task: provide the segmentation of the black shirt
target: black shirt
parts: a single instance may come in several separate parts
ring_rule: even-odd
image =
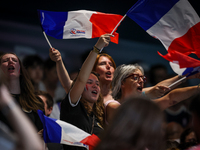
[[[69,101],[68,94],[67,94],[64,100],[61,102],[61,106],[60,119],[71,124],[72,124],[77,127],[90,134],[94,134],[98,136],[101,131],[103,130],[99,123],[97,119],[94,114],[88,115],[88,114],[84,106],[81,102],[77,102],[77,104],[73,106],[71,105]],[[85,150],[85,148],[78,147],[72,146],[62,145],[64,146],[64,150],[83,150],[81,149]]]
[[[37,113],[38,112],[30,111],[31,112],[24,111],[22,108],[22,110],[28,117],[35,127],[36,127],[37,131],[41,131],[39,130],[43,129],[43,125]],[[2,113],[1,111],[0,114],[0,120],[6,124],[12,131],[13,129],[10,125],[10,124],[6,118]],[[15,99],[16,101],[15,102],[20,105],[18,106],[21,107],[19,101],[19,96],[21,95],[17,94],[12,94],[12,95]]]

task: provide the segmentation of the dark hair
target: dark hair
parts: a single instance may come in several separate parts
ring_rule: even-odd
[[[1,64],[1,60],[4,55],[8,54],[12,54],[14,55],[18,58],[20,66],[20,75],[19,79],[20,83],[20,90],[21,90],[19,98],[19,102],[22,108],[28,111],[32,110],[36,112],[39,109],[43,111],[44,109],[44,104],[39,101],[38,100],[35,95],[34,92],[34,88],[28,75],[25,69],[17,55],[14,53],[6,53],[0,56],[0,62]]]
[[[127,150],[131,149],[138,150],[144,150],[146,147],[150,150],[164,150],[164,130],[162,129],[162,125],[164,120],[164,116],[160,108],[153,102],[148,99],[141,97],[131,97],[126,99],[124,103],[120,106],[113,117],[113,119],[104,131],[100,137],[101,140],[95,150]]]
[[[56,66],[56,62],[53,61],[49,58],[47,58],[44,63],[44,69],[50,70],[51,69]]]
[[[189,128],[185,129],[182,133],[180,137],[180,144],[186,143],[185,142],[186,138],[191,132],[195,132],[194,131],[192,128]]]
[[[53,107],[54,102],[52,97],[48,92],[44,91],[37,91],[34,93],[38,96],[40,96],[40,95],[45,97],[46,99],[47,108],[50,109],[52,107]]]
[[[43,60],[40,56],[36,55],[29,55],[25,57],[24,56],[23,63],[23,64],[25,68],[26,69],[30,67],[39,66],[37,65],[42,66],[44,65],[44,61]]]
[[[161,64],[158,64],[154,65],[150,68],[149,73],[149,82],[154,85],[157,84],[155,78],[155,71],[159,69],[162,69],[166,71],[167,73],[167,67],[165,65]]]
[[[196,94],[198,95],[193,96],[190,104],[189,109],[190,111],[196,113],[196,114],[200,119],[200,108],[199,110],[200,102],[200,93]]]

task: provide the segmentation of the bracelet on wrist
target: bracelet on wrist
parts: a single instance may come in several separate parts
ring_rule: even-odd
[[[3,116],[7,116],[11,109],[12,110],[15,106],[16,108],[16,103],[13,101],[10,102],[1,109],[1,112],[5,115]]]
[[[95,46],[94,46],[92,51],[98,54],[100,53],[100,50]]]

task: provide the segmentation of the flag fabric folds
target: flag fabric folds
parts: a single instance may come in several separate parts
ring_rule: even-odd
[[[43,124],[43,136],[45,143],[57,143],[69,145],[74,146],[84,147],[90,150],[93,149],[100,140],[97,136],[93,134],[91,135],[80,129],[75,126],[63,121],[54,119],[52,118],[46,117],[41,110],[38,110],[38,114]]]
[[[165,59],[171,62],[171,66],[174,71],[175,72],[180,75],[184,75],[188,74],[188,76],[189,76],[196,73],[200,72],[200,61],[198,60],[181,53],[176,51],[171,51],[166,54],[167,55],[162,55],[162,54],[158,52],[159,55]]]
[[[38,10],[38,13],[39,17],[42,27],[46,34],[55,38],[60,39],[64,39],[85,38],[94,38],[99,37],[104,34],[107,33],[111,33],[112,31],[118,23],[122,18],[122,16],[120,15],[114,14],[110,14],[93,11],[83,10],[64,12],[56,12],[52,11]],[[118,43],[118,33],[114,32],[115,37],[111,37],[111,42]]]
[[[200,57],[200,44],[199,46],[200,38],[200,19],[196,12],[187,0],[140,0],[127,12],[127,16],[128,16],[144,29],[147,33],[156,38],[160,40],[164,46],[168,51],[174,50],[187,55],[193,53]]]
[[[131,7],[126,14],[139,25],[149,34],[155,38],[159,39],[169,53],[164,58],[169,60],[170,64],[172,68],[177,74],[181,74],[189,71],[193,71],[192,67],[186,68],[182,67],[189,61],[194,61],[189,57],[183,56],[193,53],[197,55],[200,59],[200,19],[196,12],[187,0],[139,0],[136,4]],[[180,59],[184,57],[185,59],[179,60],[179,64],[175,63],[176,60],[171,61],[169,58],[169,56],[177,57],[179,54]]]

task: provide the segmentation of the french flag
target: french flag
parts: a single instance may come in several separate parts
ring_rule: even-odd
[[[43,138],[46,144],[47,143],[57,143],[69,145],[74,146],[84,147],[89,150],[92,150],[100,140],[97,136],[93,134],[91,135],[80,129],[75,126],[63,121],[54,119],[52,118],[46,117],[41,110],[37,110],[38,114],[43,124]]]
[[[120,15],[114,14],[110,14],[93,11],[83,10],[74,11],[62,12],[48,11],[42,10],[38,10],[38,13],[39,17],[42,27],[46,34],[55,38],[59,39],[90,38],[94,38],[99,37],[104,34],[107,33],[111,33],[112,31],[118,23],[122,18],[122,16]],[[115,37],[111,37],[111,41],[117,44],[118,44],[118,33],[114,32]]]
[[[162,55],[162,54],[158,52],[159,55],[170,62],[170,64],[172,67],[173,71],[180,75],[187,75],[187,77],[196,73],[200,72],[200,61],[191,57],[181,53],[177,51],[171,51],[166,54],[167,55]]]
[[[188,55],[193,53],[200,57],[200,19],[196,12],[187,0],[140,0],[127,12],[127,16],[128,16],[144,29],[147,33],[156,38],[160,40],[168,52],[176,51],[183,54]],[[173,70],[177,69],[171,62],[171,66]]]

